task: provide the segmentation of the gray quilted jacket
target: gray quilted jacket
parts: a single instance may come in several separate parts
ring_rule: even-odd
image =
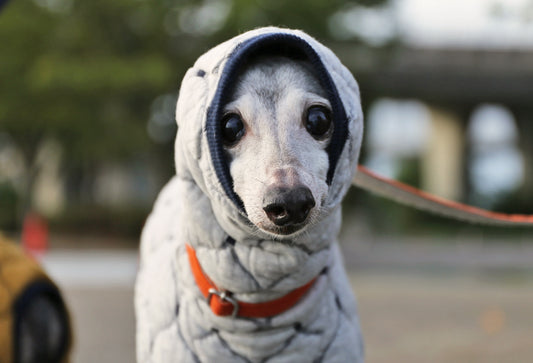
[[[201,56],[183,78],[176,110],[176,118],[179,129],[175,145],[176,175],[162,190],[142,232],[140,268],[136,284],[135,301],[137,324],[137,360],[141,362],[363,362],[363,350],[355,302],[342,264],[337,241],[341,220],[340,203],[354,176],[362,137],[363,120],[357,83],[350,73],[330,50],[303,32],[269,27],[247,32],[221,44]],[[321,83],[327,89],[335,126],[332,141],[327,150],[329,155],[328,192],[318,223],[289,242],[279,242],[251,226],[239,198],[232,189],[232,181],[222,148],[219,122],[222,110],[237,73],[246,59],[258,52],[306,58],[312,64]],[[204,273],[218,286],[232,292],[235,299],[246,302],[269,301],[284,295],[317,277],[311,288],[295,306],[276,316],[265,318],[246,318],[214,315],[198,287],[192,274],[185,246],[186,242],[194,248]]]

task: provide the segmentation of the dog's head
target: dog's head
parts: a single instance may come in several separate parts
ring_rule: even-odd
[[[334,127],[331,106],[324,89],[307,61],[296,61],[286,57],[262,57],[249,63],[240,73],[230,102],[225,105],[221,125],[223,142],[235,192],[242,201],[248,217],[253,224],[264,231],[279,236],[289,235],[302,230],[319,216],[328,190],[327,177],[329,162],[326,149],[330,142]]]
[[[314,39],[302,32],[276,28],[263,28],[243,34],[216,47],[202,56],[188,72],[183,81],[177,108],[179,130],[176,148],[178,173],[187,173],[209,198],[216,218],[228,234],[240,239],[250,232],[265,238],[291,239],[319,223],[337,209],[354,176],[362,137],[362,115],[357,84],[350,73],[332,52]]]

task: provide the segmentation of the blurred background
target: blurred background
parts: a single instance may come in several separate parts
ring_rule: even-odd
[[[64,290],[76,331],[75,362],[131,362],[134,358],[133,284],[137,265],[138,236],[159,190],[173,173],[173,143],[176,127],[173,114],[181,77],[196,58],[211,47],[239,33],[265,24],[303,29],[330,47],[353,73],[360,84],[366,127],[361,163],[375,171],[446,198],[497,211],[533,214],[533,0],[347,0],[292,2],[277,0],[113,0],[11,0],[0,9],[0,231],[38,251],[38,257]],[[347,266],[359,301],[368,362],[410,361],[415,362],[528,362],[533,356],[530,338],[533,334],[533,234],[530,228],[489,228],[452,221],[403,207],[352,188],[346,200],[342,242]],[[42,231],[40,241],[27,242],[23,232],[36,226]]]

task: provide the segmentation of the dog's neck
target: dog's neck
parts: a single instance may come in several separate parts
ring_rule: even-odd
[[[185,234],[186,240],[196,251],[199,262],[207,276],[220,288],[231,291],[239,300],[253,302],[270,300],[283,295],[303,285],[317,276],[330,264],[331,255],[330,246],[338,234],[340,226],[340,208],[336,209],[321,222],[296,236],[291,240],[278,240],[259,238],[253,233],[242,239],[234,240],[226,231],[228,223],[234,228],[234,223],[219,215],[217,219],[213,210],[210,206],[208,210],[203,209],[202,215],[192,219],[187,218]],[[183,196],[187,201],[183,205],[191,209],[182,215],[192,216],[199,203],[206,207],[210,199],[197,188],[197,193],[187,193]]]
[[[187,241],[195,250],[203,270],[216,285],[231,292],[242,301],[256,302],[279,297],[307,283],[320,274],[330,264],[330,246],[340,230],[340,206],[328,207],[324,205],[328,191],[326,175],[329,166],[326,148],[329,138],[315,140],[303,125],[309,107],[319,104],[329,108],[329,103],[319,83],[305,63],[278,57],[257,60],[244,69],[238,80],[224,112],[239,115],[246,127],[246,134],[241,142],[225,149],[235,191],[243,201],[244,209],[234,214],[237,207],[226,203],[230,199],[213,194],[218,185],[195,185],[184,193],[184,206],[189,209],[184,215],[187,220],[183,225],[187,227]],[[309,214],[303,227],[291,234],[276,233],[277,227],[267,217],[263,208],[263,198],[269,185],[291,188],[298,184],[306,186],[313,195],[315,206]],[[192,218],[200,209],[203,215]],[[186,146],[184,142],[176,145],[182,148]],[[184,170],[178,170],[178,175],[184,175]]]

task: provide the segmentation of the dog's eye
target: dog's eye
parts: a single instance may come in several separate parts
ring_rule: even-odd
[[[318,140],[323,138],[327,134],[331,127],[331,118],[330,111],[326,108],[322,106],[313,106],[309,108],[305,122],[306,129],[314,138]]]
[[[227,146],[231,146],[235,144],[243,137],[245,132],[243,123],[239,115],[231,113],[225,116],[222,121],[222,137],[224,142]]]

